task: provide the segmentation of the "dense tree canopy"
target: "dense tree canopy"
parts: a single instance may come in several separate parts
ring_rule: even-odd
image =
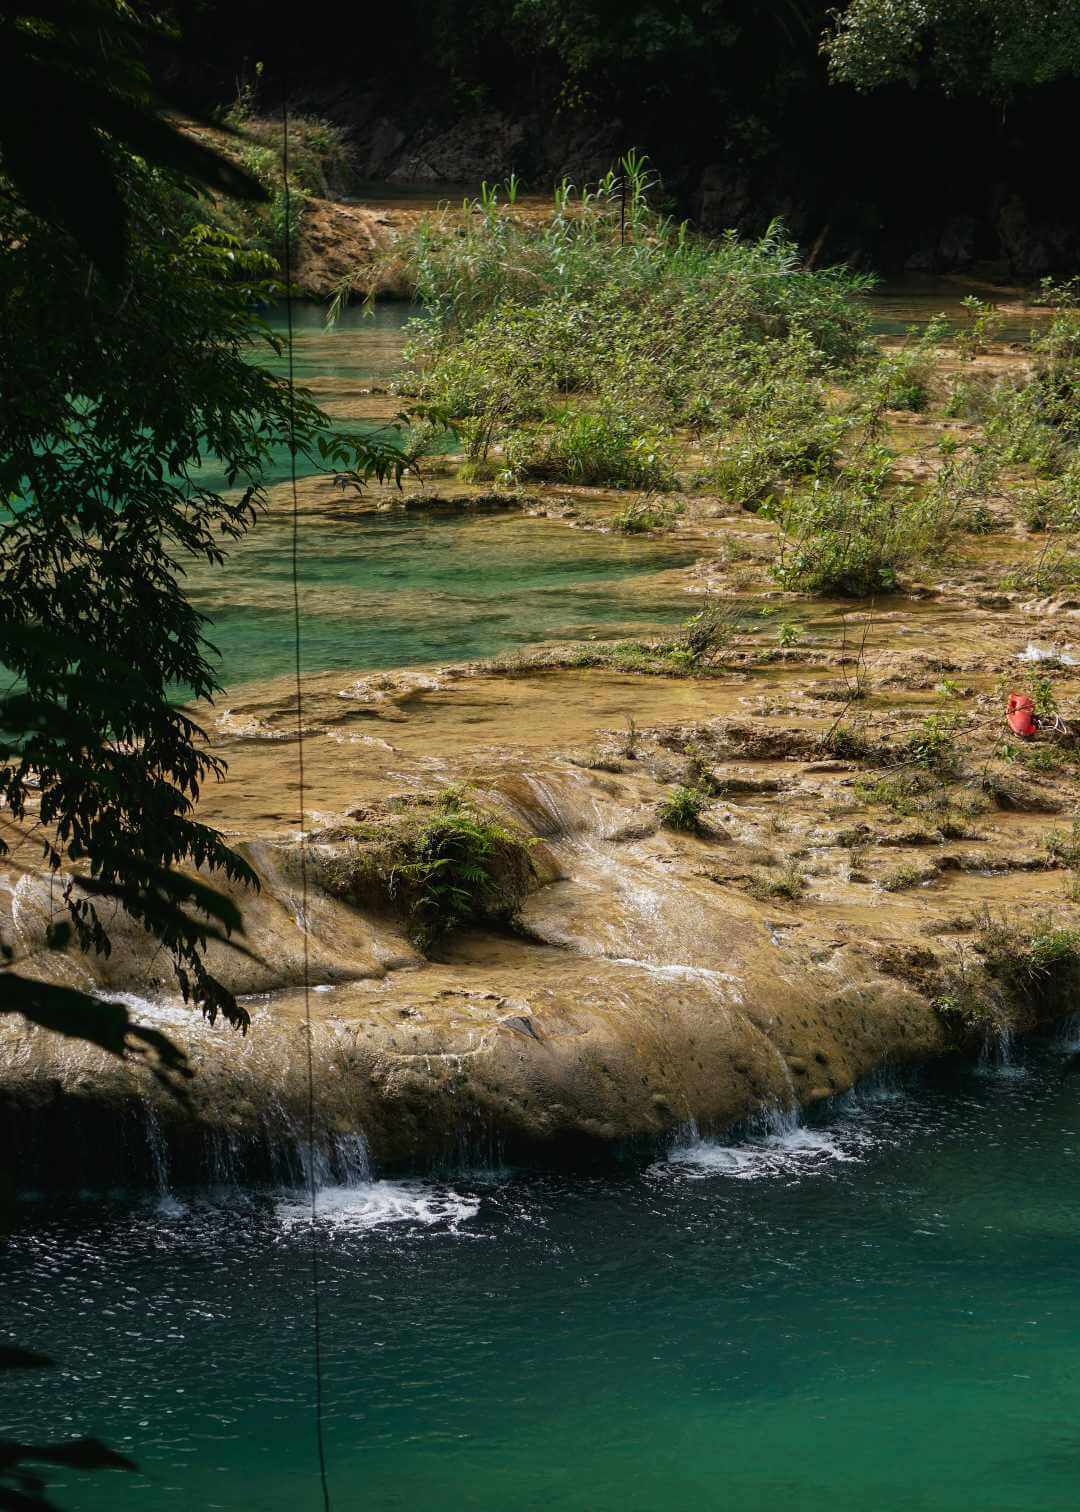
[[[1003,95],[1019,87],[1043,85],[1061,77],[1080,74],[1080,8],[1071,0],[851,0],[825,44],[834,77],[863,89],[902,79],[914,82],[926,77],[949,90]]]

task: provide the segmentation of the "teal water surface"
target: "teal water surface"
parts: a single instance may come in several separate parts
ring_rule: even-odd
[[[299,575],[302,616],[302,665],[307,674],[338,669],[360,671],[483,658],[537,642],[620,635],[655,629],[685,618],[691,609],[678,587],[661,588],[644,599],[633,591],[635,579],[692,561],[694,552],[668,542],[579,531],[545,519],[520,516],[447,516],[429,512],[376,514],[364,509],[365,501],[327,486],[317,503],[305,498],[300,518]],[[278,492],[247,538],[231,547],[224,567],[190,566],[184,587],[209,622],[205,633],[219,654],[215,663],[219,681],[226,687],[292,672],[295,652],[291,566],[292,522],[289,499]],[[348,311],[335,329],[327,333],[321,307],[300,304],[294,313],[296,381],[319,384],[316,397],[327,404],[359,384],[384,384],[400,365],[403,323],[414,311],[406,305],[380,305],[371,317]],[[288,477],[288,454],[282,449],[267,472],[271,486]],[[280,329],[284,319],[278,312],[271,322]],[[301,477],[316,470],[302,463]]]
[[[694,553],[669,542],[581,532],[544,520],[365,514],[352,494],[330,494],[323,506],[305,502],[301,518],[300,563],[304,671],[369,670],[482,658],[543,641],[649,633],[687,617],[687,597],[672,586],[640,593],[649,573],[690,563]],[[224,568],[191,568],[186,585],[193,601],[212,620],[206,633],[219,652],[218,679],[226,686],[291,673],[294,658],[290,502],[279,492],[248,538],[232,548]],[[400,368],[406,323],[417,314],[416,306],[386,301],[369,313],[347,308],[333,330],[326,330],[324,307],[300,302],[293,310],[295,379],[331,409],[365,389],[385,389]],[[880,289],[870,300],[875,331],[896,335],[941,311],[962,322],[965,288],[953,280],[910,280]],[[288,453],[281,447],[266,471],[270,487],[288,478]],[[1031,317],[1017,316],[1007,324],[1005,339],[1022,339],[1030,329]],[[385,430],[386,421],[340,421],[347,432]],[[275,310],[269,322],[283,336],[286,326],[284,312]],[[299,476],[308,479],[318,468],[300,457]],[[399,402],[388,393],[383,407],[392,417]],[[209,465],[203,475],[208,483],[224,485]],[[284,373],[284,358],[259,358]]]
[[[299,580],[302,614],[302,657],[305,672],[403,667],[483,658],[540,641],[615,637],[685,619],[693,606],[677,585],[658,589],[643,602],[634,585],[644,574],[689,563],[694,553],[668,544],[574,530],[547,520],[508,516],[446,517],[435,514],[354,514],[346,503],[304,512]],[[295,654],[290,543],[291,522],[285,515],[270,515],[237,547],[224,571],[191,576],[188,590],[193,602],[212,619],[205,633],[220,652],[219,676],[225,687],[290,672]]]
[[[334,1507],[380,1512],[531,1509],[562,1512],[776,1512],[961,1512],[1070,1512],[1080,1501],[1080,1091],[1061,1075],[1065,1047],[1043,1045],[1003,1072],[969,1071],[844,1099],[810,1128],[782,1128],[733,1144],[686,1138],[667,1154],[600,1175],[465,1171],[438,1181],[357,1182],[320,1192],[327,1447]],[[7,1430],[39,1438],[93,1430],[139,1459],[136,1474],[60,1475],[57,1503],[76,1512],[181,1506],[236,1512],[302,1512],[320,1507],[312,1437],[310,1271],[302,1192],[216,1192],[135,1201],[28,1203],[6,1254],[2,1321],[12,1337],[55,1355],[57,1370],[25,1373],[7,1411]]]

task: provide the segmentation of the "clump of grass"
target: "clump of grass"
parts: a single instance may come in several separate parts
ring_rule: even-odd
[[[929,405],[938,352],[947,337],[947,322],[939,314],[921,327],[909,327],[901,343],[888,347],[862,377],[860,397],[865,410],[875,415],[886,409],[897,409],[921,412]]]
[[[961,756],[957,741],[957,735],[963,723],[958,716],[942,713],[935,713],[926,717],[908,737],[903,749],[907,759],[940,775],[955,775],[960,768]]]
[[[984,1041],[1003,1038],[1011,1031],[1012,1016],[1002,995],[963,950],[958,948],[954,962],[943,973],[939,992],[933,997],[933,1007],[946,1026],[962,1041],[976,1037]],[[964,927],[970,929],[969,921],[963,920]]]
[[[874,756],[878,749],[869,735],[858,725],[847,723],[838,723],[821,737],[819,744],[822,752],[837,759],[846,760],[866,760]]]
[[[993,305],[974,296],[968,296],[962,302],[966,316],[965,322],[954,331],[953,341],[957,354],[964,362],[973,362],[977,356],[985,354],[1000,334],[1005,320],[1004,314]]]
[[[706,790],[677,783],[661,802],[658,808],[658,816],[662,825],[668,828],[689,833],[700,834],[704,828],[701,816],[712,801],[712,795]]]
[[[686,763],[684,773],[684,782],[689,788],[714,795],[721,790],[714,776],[709,754],[700,742],[692,739],[685,748]]]
[[[927,788],[927,778],[917,773],[904,772],[874,780],[857,782],[855,788],[856,796],[864,803],[886,807],[899,817],[914,817],[920,810],[920,799],[925,795]]]
[[[682,506],[650,498],[631,502],[611,519],[611,525],[614,530],[628,535],[641,534],[670,529],[677,521],[682,512]]]
[[[1001,586],[1006,589],[1045,595],[1074,587],[1080,582],[1080,555],[1070,551],[1067,547],[1053,548],[1049,544],[1033,562],[1012,569],[1001,577]]]
[[[1067,893],[1071,901],[1080,901],[1080,817],[1074,817],[1068,831],[1053,830],[1045,837],[1044,844],[1050,860],[1068,869],[1070,876]]]
[[[858,598],[897,591],[903,570],[941,550],[954,528],[953,512],[928,490],[887,482],[887,463],[883,458],[874,469],[830,479],[816,479],[809,490],[795,494],[770,509],[779,523],[778,554],[772,573],[782,588],[801,592]]]
[[[1069,1006],[1080,986],[1080,929],[1057,926],[1050,915],[1042,914],[1023,922],[1004,915],[996,916],[986,909],[977,917],[975,942],[988,975],[1018,1006],[1031,1005],[1044,1011]]]
[[[779,223],[754,242],[702,239],[655,208],[658,186],[644,158],[630,154],[598,184],[578,192],[565,182],[556,190],[550,217],[520,215],[512,188],[485,188],[478,200],[424,219],[376,257],[355,288],[371,294],[390,274],[396,286],[411,286],[425,313],[411,328],[401,386],[429,417],[453,426],[465,440],[469,462],[500,455],[516,475],[639,488],[670,489],[675,483],[666,449],[688,430],[703,440],[706,459],[732,469],[732,489],[749,504],[771,478],[790,479],[831,468],[848,422],[831,401],[827,381],[870,351],[866,313],[857,297],[871,281],[838,268],[807,270]]]
[[[1054,682],[1045,672],[1033,668],[1025,678],[1025,689],[1033,701],[1035,713],[1040,719],[1051,720],[1058,714],[1058,705]]]
[[[709,668],[719,663],[741,629],[741,615],[738,607],[707,595],[701,609],[684,622],[682,635],[672,650],[672,656],[692,669]]]
[[[830,409],[826,389],[817,374],[816,356],[809,344],[790,341],[781,348],[767,348],[768,367],[747,371],[742,394],[729,403],[730,422],[706,448],[706,461],[695,478],[695,487],[717,493],[733,504],[754,510],[785,484],[811,476],[824,476],[837,465],[841,441],[851,426],[847,416]]]
[[[1080,871],[1080,817],[1074,817],[1069,831],[1053,830],[1045,836],[1044,845],[1050,859],[1075,871]]]
[[[794,861],[790,861],[778,871],[770,872],[762,871],[749,878],[746,883],[746,890],[759,901],[766,901],[774,899],[786,899],[790,901],[799,901],[805,896],[808,885],[807,878]]]
[[[883,890],[889,892],[896,892],[910,889],[922,885],[932,873],[928,874],[925,870],[911,863],[904,863],[881,878],[880,884]]]

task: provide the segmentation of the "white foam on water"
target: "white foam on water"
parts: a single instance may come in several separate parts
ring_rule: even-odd
[[[874,1106],[895,1101],[905,1095],[887,1076],[871,1079],[835,1101],[835,1120],[824,1127],[808,1127],[800,1123],[797,1109],[771,1108],[761,1115],[759,1131],[738,1142],[700,1136],[693,1122],[684,1127],[666,1159],[652,1168],[654,1172],[697,1180],[718,1176],[744,1181],[777,1178],[795,1178],[819,1173],[838,1165],[861,1162],[880,1141],[874,1127]]]
[[[1028,662],[1038,662],[1046,660],[1056,660],[1066,665],[1080,665],[1080,658],[1055,646],[1041,647],[1030,641],[1024,651],[1017,654],[1017,659]]]
[[[210,1025],[197,1008],[174,1001],[154,1000],[133,992],[98,988],[93,990],[93,996],[105,1002],[117,1002],[127,1008],[133,1022],[146,1025],[171,1024],[191,1030],[212,1029]]]
[[[733,986],[739,985],[739,978],[731,973],[710,968],[678,963],[665,964],[626,956],[609,958],[613,964],[632,966],[662,979],[710,982],[718,982]]]
[[[738,1180],[758,1180],[772,1177],[808,1174],[834,1164],[860,1161],[859,1146],[866,1141],[853,1131],[841,1135],[834,1129],[817,1130],[799,1127],[787,1132],[760,1136],[735,1144],[724,1144],[714,1139],[701,1139],[674,1148],[667,1158],[667,1164],[693,1180],[719,1175]]]
[[[418,1181],[395,1182],[380,1180],[349,1186],[327,1186],[318,1191],[316,1208],[318,1221],[340,1231],[363,1232],[398,1224],[407,1224],[428,1228],[441,1227],[451,1232],[478,1214],[480,1204],[476,1198],[463,1196],[449,1187]],[[294,1196],[277,1202],[277,1218],[287,1227],[310,1221],[309,1202]]]

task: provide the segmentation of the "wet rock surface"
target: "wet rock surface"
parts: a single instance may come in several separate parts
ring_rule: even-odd
[[[690,499],[672,534],[693,562],[643,575],[626,593],[646,619],[659,594],[721,593],[744,611],[743,628],[712,670],[676,675],[660,638],[636,640],[622,663],[600,636],[448,665],[308,676],[304,692],[309,890],[304,907],[298,860],[294,685],[282,677],[241,684],[198,716],[230,770],[227,783],[204,791],[199,813],[242,849],[263,880],[260,893],[240,895],[246,954],[212,944],[209,965],[243,998],[254,1019],[247,1038],[204,1024],[176,1000],[167,958],[120,916],[110,920],[111,956],[79,957],[45,949],[48,923],[62,911],[62,883],[34,873],[30,846],[13,853],[0,873],[6,931],[33,972],[58,983],[115,994],[186,1049],[196,1073],[185,1113],[134,1063],[0,1020],[9,1151],[44,1179],[93,1180],[145,1158],[147,1118],[164,1128],[176,1160],[204,1178],[224,1160],[253,1168],[306,1139],[307,1009],[311,1012],[317,1140],[361,1130],[383,1163],[444,1159],[492,1141],[549,1155],[662,1136],[685,1121],[721,1128],[771,1105],[812,1104],[880,1066],[980,1048],[987,1034],[1027,1028],[1069,1006],[1034,993],[978,1026],[944,1010],[965,973],[982,974],[984,921],[1013,916],[1075,929],[1080,763],[1069,731],[1011,744],[1003,720],[1003,691],[1045,671],[1069,725],[1080,698],[1072,600],[1002,589],[1005,574],[1043,549],[1019,527],[964,539],[930,585],[914,581],[870,606],[782,594],[769,577],[771,526],[706,496]],[[454,787],[516,835],[512,884],[460,929],[422,950],[392,870],[359,866],[408,806],[428,803]],[[596,489],[542,486],[528,496],[480,495],[436,471],[420,485],[368,491],[362,509],[449,512],[491,528],[607,534],[626,497]],[[665,808],[678,787],[700,795],[692,830],[672,829]],[[392,413],[393,397],[365,392],[347,402],[365,414]],[[301,510],[326,511],[326,486],[303,480]],[[777,615],[797,619],[797,644],[780,644]],[[947,738],[927,755],[927,720]],[[311,989],[304,1003],[305,924]]]
[[[631,752],[619,730],[595,733],[619,770],[591,770],[557,754],[504,745],[455,751],[434,770],[398,755],[393,780],[406,795],[457,782],[521,839],[528,870],[501,927],[460,930],[424,956],[390,893],[341,884],[356,860],[355,832],[400,811],[401,795],[361,794],[351,773],[351,805],[309,835],[308,935],[318,1137],[363,1128],[375,1158],[389,1164],[445,1158],[487,1139],[549,1155],[669,1132],[684,1122],[721,1129],[767,1106],[805,1105],[845,1090],[873,1069],[976,1046],[937,1011],[942,984],[982,905],[1073,912],[1037,806],[985,805],[962,844],[938,827],[882,806],[860,784],[882,781],[881,751],[857,761],[813,760],[827,724],[722,714],[636,730]],[[26,1134],[36,1109],[82,1121],[109,1108],[129,1119],[153,1105],[174,1147],[205,1165],[208,1140],[230,1140],[248,1162],[304,1127],[307,1053],[297,837],[277,834],[243,844],[264,886],[243,899],[246,955],[212,945],[209,964],[244,997],[254,1019],[247,1038],[201,1023],[171,998],[167,963],[150,943],[118,919],[109,958],[70,957],[41,949],[57,895],[45,877],[8,874],[5,899],[18,940],[52,980],[130,994],[138,1016],[159,1025],[189,1053],[196,1073],[187,1114],[151,1086],[144,1070],[41,1033],[4,1027],[5,1102]],[[671,781],[695,776],[712,787],[707,823],[696,835],[665,828],[656,815]],[[911,716],[881,715],[883,748],[898,746]],[[515,717],[503,710],[502,735],[533,731],[527,704]],[[1028,1028],[1052,1010],[1033,1005],[1015,1024]],[[97,1157],[84,1147],[73,1163],[84,1175]],[[1053,784],[1059,800],[1076,782],[1063,771]],[[997,729],[988,712],[981,735],[990,748]],[[552,675],[568,696],[576,674]],[[501,682],[473,675],[488,690]]]

